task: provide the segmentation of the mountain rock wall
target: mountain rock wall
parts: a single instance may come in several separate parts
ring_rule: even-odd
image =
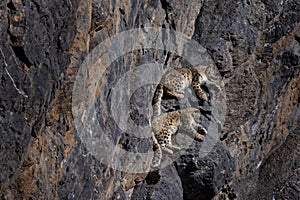
[[[299,199],[300,189],[300,15],[300,2],[296,0],[284,0],[280,1],[262,0],[225,1],[219,0],[149,0],[145,1],[131,0],[89,0],[62,0],[2,0],[0,4],[0,152],[0,199],[273,199]],[[224,84],[221,89],[226,93],[226,116],[218,140],[209,153],[203,157],[200,151],[202,143],[196,143],[184,154],[175,159],[173,164],[159,170],[141,173],[132,173],[129,166],[124,171],[109,167],[94,156],[86,147],[74,122],[74,114],[72,109],[73,89],[79,71],[86,56],[95,49],[100,48],[104,41],[122,32],[138,28],[147,32],[147,27],[170,29],[195,41],[205,49],[205,53],[217,69]],[[130,70],[136,71],[138,66],[153,63],[175,68],[186,62],[182,57],[162,49],[145,48],[131,51],[118,58],[108,66],[98,65],[105,69],[105,76],[99,78],[99,84],[95,87],[96,109],[104,119],[99,123],[106,127],[102,134],[114,141],[116,146],[139,155],[151,149],[151,140],[136,138],[123,131],[111,120],[111,109],[112,88],[124,73]],[[144,85],[133,92],[129,114],[135,124],[149,125],[151,102],[155,87],[151,85]],[[177,102],[165,100],[162,105],[173,111],[178,107]],[[166,35],[158,36],[157,42],[167,46],[165,40]],[[136,38],[136,44],[142,43],[143,38]],[[204,105],[204,110],[208,109],[210,105]],[[131,76],[133,80],[142,78]],[[125,94],[129,89],[120,92]],[[116,110],[121,113],[126,111]]]

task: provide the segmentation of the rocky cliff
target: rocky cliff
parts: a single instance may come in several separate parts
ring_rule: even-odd
[[[0,2],[0,144],[0,199],[300,199],[300,194],[300,45],[300,2],[296,0],[284,0],[280,1],[262,0],[225,1],[219,0],[154,0],[142,1],[134,0],[92,1],[76,0],[61,1],[55,0],[5,0]],[[140,137],[122,129],[124,124],[133,123],[136,130],[151,126],[151,105],[155,84],[140,81],[154,79],[162,74],[146,70],[159,66],[174,68],[183,65],[191,65],[198,59],[198,64],[205,64],[216,68],[226,106],[217,103],[205,104],[199,108],[208,115],[216,110],[216,116],[201,119],[206,127],[211,118],[218,134],[207,152],[202,151],[206,142],[192,142],[188,149],[170,161],[166,167],[156,170],[149,170],[149,159],[141,165],[143,170],[136,170],[135,160],[140,160],[146,152],[151,152],[151,140],[146,137]],[[111,162],[122,152],[132,152],[133,158],[120,159],[116,165],[109,166],[103,157],[106,148],[114,152]],[[163,103],[164,109],[171,111],[190,104],[167,98]],[[100,157],[90,147],[98,146],[84,134],[100,134]],[[82,112],[81,104],[94,111],[101,129],[87,126],[94,119],[91,112]],[[186,40],[196,42],[186,48],[180,42],[183,34]],[[103,147],[103,138],[108,138],[113,146]],[[88,59],[94,67],[87,69],[83,67]],[[130,117],[130,123],[121,119],[125,112]],[[149,26],[158,31],[157,35],[151,32]],[[94,58],[104,57],[98,64]],[[128,71],[132,72],[127,80],[125,75]],[[131,30],[140,30],[136,36]],[[130,33],[128,38],[121,33]],[[128,107],[121,104],[128,101]],[[115,40],[121,35],[123,40]],[[92,90],[92,98],[87,97]],[[140,73],[140,65],[144,71]]]

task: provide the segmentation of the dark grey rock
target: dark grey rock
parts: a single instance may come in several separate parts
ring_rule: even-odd
[[[1,169],[0,182],[14,175],[19,168],[23,158],[26,153],[30,140],[38,135],[44,122],[46,113],[46,109],[59,91],[59,79],[60,75],[70,62],[70,53],[66,51],[72,44],[75,35],[74,30],[75,18],[74,16],[78,2],[71,0],[62,7],[60,1],[26,2],[22,3],[18,1],[2,1],[0,4],[1,10],[0,14],[1,22],[1,47],[4,57],[0,54],[1,66],[0,80],[1,78],[0,100],[1,116],[0,127],[1,159],[0,163]],[[17,89],[25,93],[22,95]],[[9,66],[4,66],[6,62]]]
[[[183,199],[183,191],[180,178],[179,178],[178,174],[174,165],[170,165],[165,168],[159,171],[154,171],[150,172],[144,181],[140,183],[135,186],[134,191],[131,197],[131,199],[153,199],[157,200],[162,199],[172,199],[179,200]]]
[[[204,158],[195,150],[188,151],[186,155],[181,156],[177,161],[176,166],[180,177],[182,181],[183,189],[183,195],[184,199],[211,199],[215,197],[220,188],[232,178],[232,174],[234,170],[234,165],[233,160],[228,151],[224,147],[221,143],[218,143],[210,153],[206,156]]]

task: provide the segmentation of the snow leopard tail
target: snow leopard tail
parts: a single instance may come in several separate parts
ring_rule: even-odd
[[[160,165],[162,157],[162,151],[161,147],[158,142],[155,136],[154,137],[154,133],[152,131],[153,146],[154,156],[152,162],[152,167],[156,168],[157,167]]]
[[[157,117],[157,116],[161,115],[161,105],[163,94],[163,86],[162,84],[158,84],[157,88],[156,88],[152,102],[153,112],[153,117]]]

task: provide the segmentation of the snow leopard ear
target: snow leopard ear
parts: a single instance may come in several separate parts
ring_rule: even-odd
[[[209,66],[205,65],[201,65],[197,66],[197,67],[200,73],[201,72],[206,72],[207,69],[210,68]]]
[[[201,119],[201,113],[199,109],[195,109],[192,114],[192,115],[196,122],[197,121]]]
[[[193,67],[192,66],[191,71],[194,73],[204,74],[208,71],[209,70],[207,69],[211,67],[204,65],[201,65]]]

